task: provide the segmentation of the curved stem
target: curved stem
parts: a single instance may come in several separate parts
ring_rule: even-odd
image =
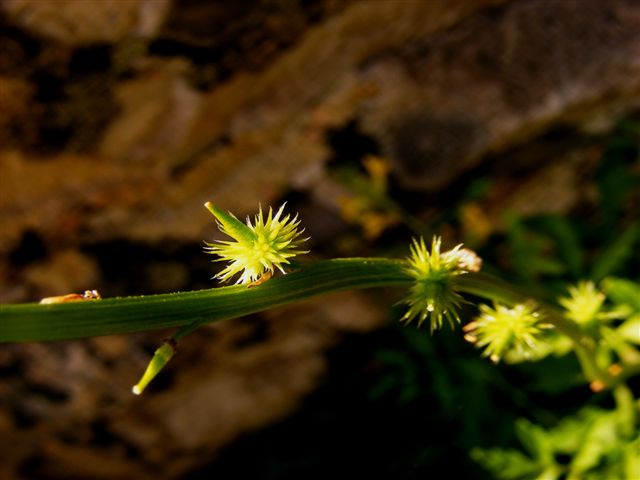
[[[52,341],[127,333],[173,327],[182,327],[173,338],[178,339],[204,323],[233,318],[341,290],[396,286],[410,287],[412,279],[405,271],[406,264],[404,260],[353,258],[328,260],[302,265],[294,272],[274,278],[256,287],[234,286],[180,293],[51,304],[0,305],[0,342]],[[596,364],[594,341],[575,325],[564,318],[558,310],[551,306],[541,304],[547,322],[554,325],[558,331],[572,339],[587,378],[610,386],[614,379]],[[458,291],[509,305],[525,302],[531,297],[511,285],[487,274],[471,273],[454,277],[453,286]]]
[[[136,332],[140,331],[184,326],[233,318],[332,292],[349,289],[360,289],[380,286],[409,285],[412,280],[403,272],[404,262],[399,260],[379,259],[337,259],[317,262],[301,266],[299,270],[272,279],[257,287],[231,286],[190,292],[51,304],[0,305],[0,342],[52,341]]]

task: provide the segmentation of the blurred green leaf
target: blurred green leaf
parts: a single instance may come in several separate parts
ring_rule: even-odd
[[[608,298],[618,305],[625,305],[631,308],[633,312],[640,313],[640,284],[630,280],[612,277],[610,277],[603,280],[601,285]]]
[[[604,234],[614,232],[612,228],[618,221],[622,210],[630,192],[640,184],[640,175],[633,172],[630,168],[633,162],[637,162],[640,157],[640,144],[638,140],[640,133],[638,122],[627,119],[622,121],[616,130],[609,138],[596,177],[600,195],[600,204],[603,214]]]
[[[464,198],[469,201],[472,200],[478,200],[486,197],[491,188],[492,184],[492,179],[486,176],[473,179],[468,185],[464,194]]]
[[[570,473],[567,479],[578,480],[582,478],[585,472],[598,466],[601,460],[610,450],[620,448],[620,440],[617,435],[617,422],[616,416],[611,413],[608,413],[595,416],[588,424],[588,428],[582,437],[577,451],[570,465]]]
[[[473,449],[471,452],[471,457],[494,475],[498,479],[510,480],[531,479],[538,478],[543,470],[539,464],[522,453],[516,450],[486,449]]]
[[[622,473],[633,471],[637,468],[637,459],[629,458],[630,452],[628,438],[629,432],[634,432],[634,420],[620,410],[630,410],[628,404],[626,409],[620,406],[614,412],[591,407],[584,408],[574,416],[564,419],[554,428],[547,430],[524,419],[519,419],[516,423],[516,433],[528,456],[513,450],[489,449],[485,450],[477,449],[472,452],[472,458],[489,470],[498,478],[515,479],[565,478],[570,480],[623,478]],[[623,388],[622,393],[629,397],[625,403],[633,405],[633,399],[629,390]],[[562,457],[568,457],[569,461],[565,467]],[[620,397],[620,392],[616,392],[616,398]]]
[[[554,240],[556,250],[560,259],[572,276],[577,279],[583,275],[584,253],[575,223],[568,219],[557,215],[543,215],[532,220],[537,230],[541,230]]]
[[[547,466],[554,463],[552,446],[549,440],[548,434],[545,429],[526,420],[521,418],[516,421],[515,430],[516,435],[526,451],[540,464]]]
[[[610,246],[600,253],[592,268],[590,278],[597,281],[609,275],[616,273],[625,262],[630,259],[633,254],[637,252],[634,247],[640,236],[640,225],[636,223],[630,227]]]
[[[553,242],[548,236],[536,232],[527,226],[523,220],[512,215],[507,218],[508,230],[508,238],[510,246],[511,259],[515,273],[524,280],[531,284],[539,275],[559,275],[565,272],[566,268],[564,264],[551,256],[550,253],[553,249]]]
[[[588,428],[591,421],[602,413],[599,409],[585,408],[576,415],[564,418],[552,431],[550,438],[553,442],[557,453],[569,455],[577,451]]]
[[[371,387],[369,394],[370,398],[375,400],[389,394],[394,393],[397,401],[401,406],[414,400],[421,394],[422,390],[419,377],[419,368],[413,360],[405,353],[399,350],[385,349],[381,349],[376,354],[376,360],[384,372],[379,376],[378,383]]]
[[[640,478],[640,431],[635,439],[627,444],[624,448],[623,455],[623,472],[624,478],[631,479]]]
[[[630,318],[617,328],[617,332],[620,336],[629,342],[640,345],[640,313]]]

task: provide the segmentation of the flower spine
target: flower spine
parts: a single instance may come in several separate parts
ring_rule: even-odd
[[[498,363],[506,354],[512,351],[521,356],[529,356],[535,353],[541,345],[543,333],[552,326],[542,322],[541,316],[535,309],[534,304],[519,304],[511,308],[498,304],[493,307],[486,305],[480,305],[480,315],[473,321],[464,326],[465,339],[480,348],[484,348],[483,355],[490,358],[494,363]]]
[[[212,243],[206,243],[205,251],[221,257],[213,261],[230,262],[215,278],[225,282],[239,274],[236,284],[249,284],[257,282],[262,279],[265,275],[269,276],[277,269],[284,273],[283,265],[288,264],[290,259],[300,254],[309,252],[299,249],[300,244],[309,238],[299,238],[304,230],[297,230],[300,223],[296,216],[291,219],[289,215],[283,215],[285,204],[282,205],[274,215],[273,211],[270,207],[266,219],[261,207],[253,222],[248,217],[246,225],[241,222],[232,214],[224,211],[209,202],[204,205],[215,217],[221,232],[232,238],[232,241],[222,240]]]
[[[419,327],[425,320],[430,319],[430,331],[441,328],[445,320],[453,327],[456,322],[460,323],[459,310],[462,298],[454,289],[452,279],[457,275],[479,270],[481,266],[481,260],[474,252],[459,245],[451,250],[441,253],[441,237],[433,237],[430,252],[427,247],[423,238],[413,240],[407,262],[406,273],[415,280],[408,296],[402,301],[410,306],[401,320],[408,323],[416,319]]]

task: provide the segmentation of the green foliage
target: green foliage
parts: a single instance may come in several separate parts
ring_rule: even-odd
[[[386,334],[398,337],[394,343],[386,345],[375,353],[376,376],[369,390],[369,399],[374,402],[381,402],[391,405],[393,409],[419,410],[424,408],[425,404],[431,405],[431,415],[435,415],[441,421],[454,422],[458,429],[457,433],[458,441],[468,449],[488,440],[487,430],[491,431],[490,439],[498,442],[509,436],[514,413],[494,409],[494,403],[505,397],[511,398],[517,404],[534,411],[534,416],[540,420],[548,419],[546,413],[538,410],[514,387],[498,373],[493,365],[480,359],[458,341],[456,332],[445,330],[438,333],[438,342],[434,342],[432,335],[417,329],[393,327],[393,331]]]
[[[629,280],[611,277],[606,279],[602,282],[602,286],[607,295],[612,301],[618,305],[630,308],[633,313],[640,314],[640,285]]]
[[[516,423],[516,433],[524,451],[509,449],[473,449],[471,456],[494,474],[495,478],[508,480],[559,479],[575,480],[590,479],[629,479],[638,478],[638,447],[640,440],[637,421],[632,408],[628,409],[628,397],[625,405],[624,398],[614,410],[586,407],[573,416],[566,418],[550,429],[534,424],[525,419],[519,419]],[[616,396],[630,397],[629,391],[624,386]]]
[[[640,200],[640,122],[625,120],[610,138],[606,139],[599,167],[593,180],[598,197],[597,209],[589,215],[575,216],[562,216],[555,214],[544,214],[523,218],[512,215],[507,217],[507,243],[510,263],[515,282],[535,289],[537,294],[548,297],[557,295],[566,282],[575,282],[586,277],[596,281],[612,275],[625,276],[630,274],[635,275],[640,267],[640,223],[634,210]]]
[[[600,280],[606,276],[618,273],[628,260],[633,256],[638,254],[638,245],[640,238],[640,222],[632,225],[625,231],[607,248],[600,254],[594,262],[591,270],[590,277],[595,280]]]
[[[631,120],[624,120],[608,140],[600,167],[596,175],[600,204],[600,208],[602,213],[600,234],[608,240],[615,235],[615,226],[624,214],[626,205],[630,196],[640,188],[640,172],[636,169],[640,161],[640,148],[638,140],[640,136],[640,122]],[[629,167],[635,163],[635,171]]]
[[[513,269],[524,283],[533,285],[541,276],[560,276],[566,273],[567,267],[554,249],[555,245],[555,238],[546,232],[544,227],[548,224],[561,225],[560,217],[556,217],[550,222],[539,222],[538,226],[529,224],[519,217],[511,216],[508,220],[508,238],[511,255],[511,261]],[[579,270],[581,265],[581,253],[573,253],[573,264],[578,264],[573,267]],[[569,239],[562,237],[563,244],[570,243],[576,243],[573,238]],[[573,252],[580,252],[579,248]]]
[[[639,409],[634,403],[632,392],[623,383],[614,390],[616,408],[612,410],[594,407],[585,407],[576,414],[561,421],[550,430],[521,418],[516,424],[516,433],[524,452],[511,449],[473,449],[471,456],[500,479],[516,480],[541,479],[565,479],[572,480],[613,478],[626,479],[637,478],[640,473],[638,464],[640,439],[638,419]],[[631,374],[640,370],[640,352],[636,347],[640,342],[640,284],[628,280],[609,277],[602,282],[602,287],[607,296],[607,302],[603,304],[604,296],[599,298],[594,309],[592,300],[599,293],[586,283],[572,290],[572,298],[563,303],[567,307],[566,315],[583,319],[580,324],[596,343],[595,355],[601,368],[625,368]],[[582,309],[581,295],[585,300],[594,323],[588,323],[571,309]],[[545,353],[562,354],[557,348],[550,348]],[[552,377],[547,371],[541,376],[546,382]],[[555,377],[566,382],[567,374],[562,374]],[[546,389],[555,390],[547,384]],[[562,349],[567,354],[566,345]]]
[[[535,293],[543,298],[555,297],[560,293],[567,281],[574,282],[585,277],[598,281],[608,276],[622,274],[629,271],[629,267],[640,261],[640,222],[633,222],[624,228],[618,237],[612,239],[606,248],[597,252],[591,252],[588,245],[592,242],[589,233],[589,229],[577,221],[556,215],[542,215],[526,219],[515,217],[509,217],[507,236],[511,266],[516,282],[529,286]]]
[[[616,382],[616,409],[592,406],[579,409],[561,421],[536,423],[521,419],[514,430],[523,448],[475,448],[471,455],[497,478],[512,479],[625,479],[640,478],[640,442],[637,418],[640,407],[623,381],[640,374],[640,266],[640,222],[636,214],[640,192],[640,123],[626,121],[605,142],[600,166],[593,180],[598,203],[596,209],[569,216],[546,214],[525,218],[512,215],[507,217],[506,245],[497,247],[502,265],[509,265],[514,283],[525,286],[530,295],[563,307],[561,314],[581,331],[585,343],[594,346],[590,354],[580,351],[568,337],[555,329],[548,332],[544,343],[537,344],[535,355],[523,355],[510,351],[504,357],[505,362],[520,364],[516,367],[529,380],[522,385],[528,395],[567,395],[587,379],[596,392],[603,386],[594,380],[594,370],[606,371],[611,381]],[[582,279],[590,279],[598,285],[583,283],[567,294],[567,286]],[[603,398],[595,397],[593,402],[602,405]],[[589,355],[596,361],[590,365],[586,362]]]

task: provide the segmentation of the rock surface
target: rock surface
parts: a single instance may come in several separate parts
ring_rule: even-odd
[[[560,155],[510,155],[558,127],[586,136],[605,131],[622,115],[640,108],[640,4],[632,0],[500,0],[249,2],[224,9],[209,1],[172,2],[168,0],[85,1],[5,0],[0,9],[0,302],[36,301],[41,297],[97,287],[106,296],[209,287],[210,266],[200,251],[202,239],[215,236],[213,221],[201,204],[210,199],[241,216],[294,192],[309,215],[309,226],[320,250],[346,227],[339,217],[339,187],[331,171],[331,163],[348,155],[382,154],[389,161],[394,186],[417,196],[439,194],[482,163],[498,170],[490,206],[471,205],[462,229],[499,229],[502,210],[566,212],[589,194],[581,176],[596,167],[591,149],[579,144]],[[345,294],[209,327],[185,339],[175,360],[147,395],[134,399],[129,390],[163,335],[149,334],[49,344],[3,346],[0,350],[0,399],[0,478],[178,478],[214,457],[218,449],[244,433],[285,416],[323,379],[326,351],[345,334],[377,328],[387,315],[368,295]],[[526,180],[516,178],[524,167],[535,170]]]

